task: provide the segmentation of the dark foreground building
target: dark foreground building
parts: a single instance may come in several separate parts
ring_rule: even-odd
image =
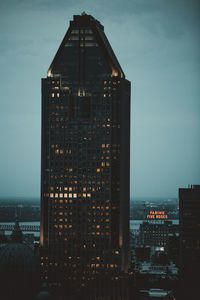
[[[181,285],[180,290],[180,298],[178,298],[182,300],[189,299],[194,300],[199,299],[200,291],[199,283],[200,261],[200,185],[192,185],[186,188],[179,189],[179,196],[180,218],[180,281]]]
[[[0,243],[0,299],[5,300],[35,300],[36,295],[39,290],[39,258],[32,248],[24,242],[24,237],[20,228],[17,220],[9,240],[7,239],[6,243]]]
[[[67,293],[69,299],[84,299],[84,292],[86,299],[129,299],[130,278],[128,274],[130,261],[129,248],[129,195],[130,133],[130,82],[126,79],[117,59],[106,37],[103,26],[90,15],[75,15],[48,71],[47,78],[42,79],[42,166],[41,189],[41,279],[46,282],[51,290],[55,292],[57,300]]]

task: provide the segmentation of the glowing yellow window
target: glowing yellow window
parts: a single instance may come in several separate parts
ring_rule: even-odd
[[[100,172],[100,168],[97,168],[97,172]]]

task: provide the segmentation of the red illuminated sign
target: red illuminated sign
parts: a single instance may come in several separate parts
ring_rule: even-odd
[[[147,219],[168,219],[168,215],[165,214],[165,211],[150,211],[148,215],[147,214]]]

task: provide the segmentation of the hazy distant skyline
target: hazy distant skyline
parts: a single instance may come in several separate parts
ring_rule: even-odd
[[[46,72],[64,36],[74,14],[80,14],[84,11],[99,20],[105,28],[105,32],[127,78],[132,84],[132,103],[131,114],[132,118],[131,133],[131,197],[177,197],[178,187],[185,187],[189,184],[200,184],[200,162],[199,158],[200,148],[200,50],[200,2],[196,0],[126,0],[122,2],[118,0],[108,2],[104,0],[69,1],[37,0],[9,0],[0,2],[0,64],[1,70],[0,79],[1,85],[0,108],[1,143],[0,150],[0,197],[24,197],[31,198],[40,196],[41,109],[41,78],[46,76]]]

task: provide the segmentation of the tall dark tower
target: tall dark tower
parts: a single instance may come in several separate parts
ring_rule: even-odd
[[[180,300],[193,299],[197,299],[199,292],[199,281],[200,259],[200,185],[192,185],[187,188],[183,188],[179,189],[179,207],[180,229],[180,272],[181,291]]]
[[[127,273],[129,268],[129,201],[130,161],[130,83],[125,76],[104,32],[104,27],[90,15],[83,14],[74,17],[49,69],[47,78],[42,79],[42,166],[41,189],[41,247],[44,254],[41,258],[42,270],[42,278],[47,280],[49,286],[66,286],[66,282],[76,283],[80,281],[82,286],[99,276],[109,275],[114,280],[119,280],[118,275]]]

